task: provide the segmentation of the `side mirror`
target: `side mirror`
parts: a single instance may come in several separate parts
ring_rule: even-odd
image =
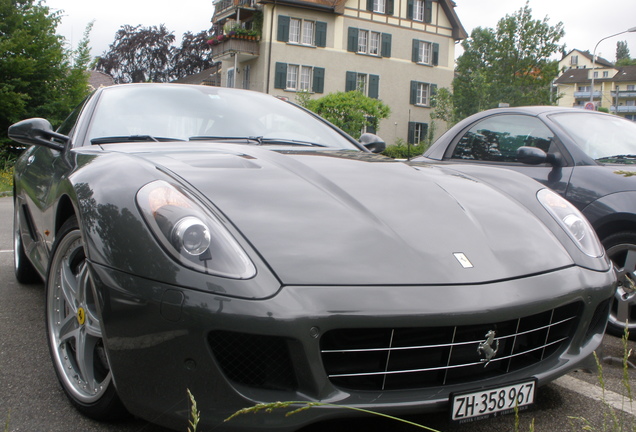
[[[369,150],[374,153],[381,153],[386,147],[385,143],[379,136],[369,133],[365,133],[360,136],[359,143]]]
[[[49,121],[41,118],[33,118],[18,122],[9,127],[8,132],[9,138],[22,144],[31,145],[39,145],[60,151],[64,150],[66,144],[71,140],[67,136],[54,132]]]
[[[538,165],[547,162],[548,156],[542,149],[535,147],[523,146],[517,149],[516,155],[517,161],[525,164],[532,165]]]

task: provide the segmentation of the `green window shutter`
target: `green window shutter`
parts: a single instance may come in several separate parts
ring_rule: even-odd
[[[368,133],[375,134],[377,133],[376,129],[375,124],[377,120],[375,117],[368,117],[367,120],[366,132]]]
[[[358,40],[358,28],[353,27],[349,27],[348,30],[348,41],[347,50],[350,52],[357,52]]]
[[[372,0],[367,0],[367,10],[373,12],[374,1]]]
[[[437,91],[437,85],[435,84],[430,84],[430,104],[428,104],[432,107],[434,107],[437,105],[435,95],[436,97]]]
[[[432,5],[433,1],[431,0],[425,0],[425,2],[424,21],[427,23],[431,23],[432,21]]]
[[[419,51],[420,41],[416,39],[413,39],[412,44],[412,61],[417,63],[419,59]]]
[[[275,80],[274,87],[278,89],[286,89],[287,69],[287,64],[285,63],[277,62],[275,66]]]
[[[290,16],[278,15],[278,22],[277,41],[288,42],[289,40]]]
[[[383,57],[391,57],[391,51],[392,35],[387,33],[382,33],[381,55]]]
[[[379,99],[379,75],[369,75],[369,83],[368,96],[371,98]]]
[[[439,44],[437,43],[433,43],[432,46],[433,51],[432,54],[432,64],[436,66],[438,65],[439,61]]]
[[[411,81],[410,84],[410,104],[414,105],[416,104],[417,94],[417,90],[418,82],[416,81]]]
[[[318,21],[316,23],[316,46],[319,47],[325,47],[326,45],[327,29],[327,23]]]
[[[414,1],[415,0],[408,0],[407,5],[407,19],[413,19]]]
[[[386,0],[386,14],[389,15],[393,15],[394,13],[394,0]]]
[[[345,91],[347,92],[356,90],[357,85],[357,81],[356,80],[357,76],[356,72],[347,71],[346,74],[346,78]]]
[[[315,93],[323,93],[324,91],[324,81],[325,69],[323,68],[314,67],[313,74],[314,72],[313,78],[312,91]]]
[[[414,142],[415,140],[415,122],[409,122],[408,127],[408,143],[411,144],[418,144]]]

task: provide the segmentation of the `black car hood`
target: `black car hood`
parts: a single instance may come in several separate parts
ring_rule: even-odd
[[[204,195],[227,216],[269,265],[284,284],[304,285],[469,284],[501,280],[549,271],[573,264],[571,258],[555,237],[531,212],[514,200],[482,182],[447,168],[435,167],[412,167],[381,156],[356,151],[273,151],[253,146],[209,145],[200,143],[197,147],[136,154],[170,171]]]

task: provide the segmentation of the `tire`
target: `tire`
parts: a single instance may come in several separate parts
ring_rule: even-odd
[[[14,268],[15,276],[18,282],[22,284],[28,284],[41,283],[42,281],[39,275],[25,253],[21,237],[21,222],[19,213],[19,209],[16,202],[14,200],[13,238],[14,248],[13,247]]]
[[[83,239],[76,219],[73,217],[65,222],[58,235],[53,246],[46,285],[46,323],[48,344],[55,371],[64,391],[71,402],[81,413],[92,419],[113,421],[126,417],[127,413],[116,392],[102,337],[102,329],[96,309],[96,303],[91,276],[87,265]]]
[[[608,332],[617,336],[623,336],[626,326],[630,334],[630,339],[636,339],[636,233],[628,232],[618,232],[607,237],[603,240],[603,244],[609,257],[613,262],[617,272],[618,280],[618,284],[614,299],[611,306],[608,327]]]

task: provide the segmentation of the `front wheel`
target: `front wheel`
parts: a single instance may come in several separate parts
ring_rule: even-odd
[[[71,218],[63,225],[53,247],[46,285],[46,324],[50,351],[56,373],[65,393],[76,408],[86,416],[99,420],[114,420],[124,417],[126,412],[116,393],[103,341],[101,325],[98,317],[91,276],[88,268],[82,236],[76,218]]]
[[[608,326],[608,332],[618,336],[623,336],[626,326],[630,334],[630,339],[636,339],[636,233],[626,232],[621,232],[609,236],[603,240],[603,244],[607,252],[608,256],[613,262],[617,272],[618,280],[618,285],[610,311]]]

